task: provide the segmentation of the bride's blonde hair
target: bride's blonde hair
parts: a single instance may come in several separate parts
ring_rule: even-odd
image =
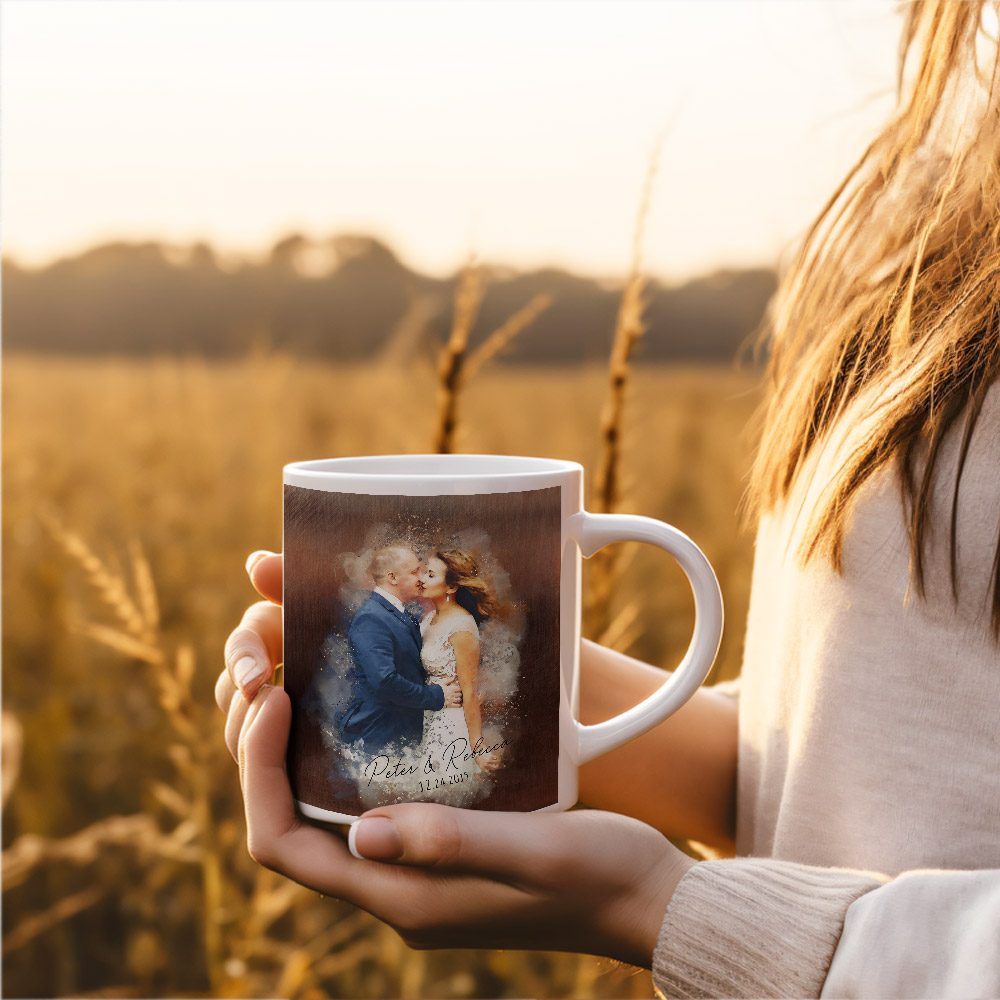
[[[770,354],[762,436],[748,491],[749,511],[760,514],[788,496],[805,460],[849,404],[861,398],[880,401],[869,430],[845,462],[806,532],[802,558],[825,557],[841,570],[843,535],[853,496],[875,472],[893,462],[900,470],[914,578],[919,594],[924,591],[924,547],[935,464],[944,434],[961,418],[963,427],[957,483],[984,396],[1000,374],[1000,48],[996,35],[998,0],[917,0],[905,7],[895,116],[858,161],[815,221],[770,306],[764,334]],[[992,630],[1000,636],[1000,545],[998,541],[992,581]],[[951,515],[951,583],[957,595],[954,497]]]

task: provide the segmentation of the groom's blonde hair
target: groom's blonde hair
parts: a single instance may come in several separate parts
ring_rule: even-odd
[[[371,570],[371,575],[377,585],[384,581],[387,575],[391,572],[399,570],[407,556],[415,556],[412,550],[402,545],[384,547],[376,551],[372,557]]]

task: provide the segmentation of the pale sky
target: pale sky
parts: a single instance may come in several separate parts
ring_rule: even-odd
[[[892,108],[899,18],[889,0],[463,0],[459,2],[312,0],[3,0],[0,10],[0,236],[4,254],[33,265],[108,239],[210,242],[224,252],[260,253],[292,230],[316,239],[340,232],[368,232],[388,242],[408,266],[439,276],[453,272],[474,249],[487,262],[527,268],[553,264],[593,276],[618,277],[628,270],[636,213],[651,151],[667,126],[644,244],[646,270],[671,282],[723,266],[772,265],[797,239]]]

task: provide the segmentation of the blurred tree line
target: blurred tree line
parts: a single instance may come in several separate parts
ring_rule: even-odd
[[[242,356],[255,349],[279,349],[314,358],[391,360],[403,363],[426,347],[427,339],[446,340],[458,274],[442,281],[409,270],[385,244],[369,236],[339,235],[318,242],[293,234],[277,242],[262,261],[222,259],[206,242],[179,248],[155,242],[104,244],[38,269],[28,269],[7,258],[2,263],[4,344],[7,350],[84,355],[198,354],[213,357]],[[532,336],[519,338],[505,355],[511,362],[559,364],[606,359],[622,289],[551,268],[528,273],[493,266],[484,268],[488,287],[469,346],[474,346],[537,293],[552,294],[555,303],[534,321]],[[647,331],[637,361],[728,360],[760,321],[777,279],[770,269],[724,271],[671,288],[651,280],[644,295]]]

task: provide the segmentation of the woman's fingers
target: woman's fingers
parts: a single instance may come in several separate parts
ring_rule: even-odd
[[[233,697],[237,693],[237,689],[229,673],[228,669],[223,669],[218,678],[215,687],[215,699],[218,706],[223,713],[228,713],[230,708]]]
[[[350,850],[336,830],[321,829],[298,816],[285,765],[292,705],[284,690],[265,684],[252,701],[240,696],[228,670],[217,683],[217,700],[228,708],[226,741],[238,761],[245,803],[248,847],[252,859],[318,892],[354,903],[389,923],[414,947],[549,947],[591,951],[647,965],[674,885],[684,870],[669,860],[671,852],[682,858],[660,834],[636,821],[606,813],[529,814],[487,813],[432,804],[409,804],[373,809],[351,827]],[[242,627],[261,635],[263,611],[251,609]]]
[[[247,823],[248,850],[253,860],[324,894],[351,900],[358,892],[356,868],[370,869],[350,856],[343,838],[301,822],[296,813],[285,766],[291,712],[289,698],[282,688],[264,685],[252,702],[239,696],[228,672],[223,671],[216,686],[216,701],[227,703],[226,744],[239,766]]]
[[[255,859],[269,867],[276,867],[268,863],[279,850],[282,840],[299,826],[285,767],[285,761],[291,717],[290,699],[282,689],[267,687],[249,713],[240,731],[238,755],[246,809],[250,852]]]
[[[411,804],[372,810],[352,826],[348,841],[355,854],[386,862],[377,869],[427,877],[422,897],[423,924],[413,922],[406,940],[441,945],[441,931],[450,913],[448,943],[475,946],[487,939],[492,947],[549,947],[607,955],[648,967],[667,905],[678,882],[694,863],[651,827],[618,814],[585,811],[557,814],[489,813],[437,805]],[[405,908],[402,897],[391,908],[398,914]]]
[[[343,840],[334,833],[303,823],[297,815],[285,765],[291,710],[287,694],[280,688],[268,686],[248,709],[239,737],[238,756],[245,803],[249,852],[255,861],[321,893],[361,903],[365,884],[372,879],[371,866],[352,858]]]
[[[224,734],[226,746],[234,760],[239,764],[239,750],[240,740],[244,725],[252,706],[259,700],[264,697],[263,688],[257,693],[257,697],[254,701],[250,701],[238,693],[229,676],[228,672],[224,671],[220,676],[216,691],[217,702],[219,699],[219,690],[220,686],[228,690],[229,698],[226,710],[227,714]]]
[[[574,948],[648,964],[672,887],[684,869],[670,858],[677,853],[659,833],[635,821],[610,814],[547,814],[491,813],[420,803],[374,808],[350,828],[350,849],[337,829],[322,829],[299,816],[285,766],[292,707],[286,692],[267,683],[282,654],[282,556],[258,551],[247,560],[247,573],[263,599],[249,608],[225,645],[225,669],[216,685],[216,701],[226,713],[226,745],[238,763],[245,804],[249,853],[255,861],[323,894],[349,901],[387,921],[414,947],[477,946]],[[478,762],[486,772],[502,766],[500,755],[486,755]]]
[[[228,638],[225,649],[225,664],[234,684],[249,701],[267,680],[282,657],[282,610],[279,606],[268,601],[262,601],[248,607],[240,624]]]
[[[283,655],[283,628],[280,604],[282,592],[283,562],[281,555],[262,550],[250,554],[246,562],[246,569],[252,582],[265,601],[258,602],[247,609],[239,626],[232,632],[227,641],[224,654],[227,674],[231,683],[226,683],[222,676],[218,680],[215,693],[218,705],[225,712],[229,712],[234,689],[240,691],[250,701],[270,677]],[[235,750],[228,731],[235,722],[229,722],[227,726],[227,743],[235,758]]]
[[[541,883],[560,885],[565,876],[578,877],[580,863],[606,845],[611,854],[617,854],[615,840],[622,831],[614,820],[601,829],[574,814],[554,815],[484,812],[454,808],[433,804],[411,804],[379,808],[366,814],[350,828],[349,845],[357,857],[484,875],[514,884],[537,886]]]
[[[281,555],[261,550],[254,553],[248,558],[246,567],[252,583],[256,590],[267,600],[280,604],[282,600],[283,588],[283,559]]]

